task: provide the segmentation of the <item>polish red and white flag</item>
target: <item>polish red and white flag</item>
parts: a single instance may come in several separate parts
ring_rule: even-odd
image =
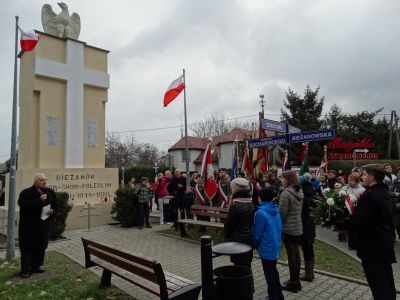
[[[209,200],[213,199],[217,192],[217,184],[214,176],[214,172],[212,164],[211,144],[211,140],[205,150],[202,163],[201,176],[204,183],[204,193]]]
[[[22,50],[25,51],[32,51],[35,47],[38,42],[39,38],[39,35],[32,30],[31,30],[27,32],[23,31],[18,25],[18,28],[21,34],[20,41],[20,45]]]
[[[164,107],[165,107],[175,99],[182,91],[185,87],[184,79],[183,75],[181,75],[170,84],[166,92],[165,91],[164,99],[163,104],[164,102]]]

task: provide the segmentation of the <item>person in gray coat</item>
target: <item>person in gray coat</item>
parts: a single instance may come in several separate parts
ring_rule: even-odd
[[[296,174],[292,171],[286,171],[281,175],[282,192],[279,199],[279,210],[282,221],[283,242],[287,253],[290,277],[290,279],[282,284],[282,289],[296,293],[301,290],[300,275],[300,267],[301,263],[299,249],[300,243],[300,239],[303,233],[301,213],[303,204],[303,193]]]

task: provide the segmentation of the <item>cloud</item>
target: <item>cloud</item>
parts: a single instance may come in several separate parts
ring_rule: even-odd
[[[89,44],[110,50],[109,69],[111,76],[111,86],[107,108],[107,129],[117,131],[180,125],[183,113],[182,95],[166,108],[162,108],[162,98],[167,86],[186,69],[188,118],[189,123],[215,113],[230,117],[258,114],[259,106],[259,94],[264,93],[266,102],[266,113],[276,120],[288,87],[302,94],[307,84],[314,88],[320,85],[320,95],[326,96],[325,111],[334,103],[339,104],[345,112],[354,113],[361,110],[375,110],[383,105],[385,113],[399,108],[399,100],[400,58],[398,54],[400,29],[397,13],[400,9],[400,2],[393,0],[386,1],[384,6],[379,0],[317,1],[279,0],[229,1],[186,1],[180,0],[135,2],[127,0],[99,2],[94,0],[69,2],[70,11],[77,11],[81,16],[82,24],[81,39]],[[10,146],[13,57],[13,16],[19,13],[24,28],[34,27],[41,30],[40,12],[42,4],[35,1],[19,0],[8,3],[0,12],[0,32],[3,38],[3,46],[0,50],[1,63],[0,76],[2,87],[0,94],[1,103],[0,124],[3,133],[0,138],[0,154],[9,153]],[[136,133],[137,140],[147,142],[156,141],[158,146],[165,149],[168,145],[164,141],[173,141],[180,137],[180,128]],[[56,11],[56,2],[49,2]]]

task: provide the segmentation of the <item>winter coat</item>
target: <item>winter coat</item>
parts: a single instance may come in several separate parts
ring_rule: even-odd
[[[174,201],[179,204],[177,205],[181,205],[183,204],[183,200],[184,194],[186,190],[186,178],[182,176],[178,178],[176,177],[172,178],[171,182],[170,183],[170,195],[173,196],[174,196]],[[181,187],[177,186],[180,185],[181,185]]]
[[[236,198],[230,206],[228,214],[224,224],[224,238],[226,241],[230,241],[242,243],[252,246],[252,230],[255,211],[251,198]]]
[[[303,231],[301,238],[302,241],[313,241],[316,235],[315,223],[313,219],[310,214],[310,208],[315,206],[314,200],[315,192],[313,188],[313,184],[310,182],[306,182],[302,184],[302,190],[304,195],[302,208],[301,215]]]
[[[170,181],[171,180],[170,177],[164,176],[158,180],[158,184],[157,193],[158,198],[163,198],[167,196],[169,196],[169,191],[168,193],[167,185]]]
[[[302,225],[301,213],[303,204],[303,193],[300,188],[297,192],[296,189],[290,186],[283,189],[279,199],[279,210],[283,225],[283,232],[290,235],[302,235],[303,232]]]
[[[313,178],[312,177],[311,182],[313,186],[314,191],[316,194],[320,192],[320,183],[319,179],[315,178]]]
[[[391,195],[392,199],[393,211],[394,215],[393,222],[395,227],[399,227],[400,225],[400,197],[396,197],[395,192],[400,193],[400,178],[396,178],[395,181],[394,179],[390,188],[389,194]]]
[[[393,214],[391,198],[384,183],[380,183],[367,188],[366,191],[361,195],[353,217],[344,224],[346,229],[352,230],[357,237],[357,256],[363,261],[379,263],[396,263],[394,248],[392,216]]]
[[[50,230],[50,225],[56,214],[56,196],[53,190],[49,188],[45,188],[41,191],[48,196],[45,202],[40,199],[41,194],[34,185],[31,187],[23,190],[19,195],[18,204],[20,208],[19,233],[19,246],[21,250],[26,252],[46,249],[48,245]],[[41,220],[42,208],[50,204],[53,210],[53,214],[45,220]]]
[[[356,187],[352,187],[349,185],[347,185],[341,188],[341,192],[342,191],[346,192],[346,195],[353,195],[358,199],[359,199],[361,195],[365,190],[365,188],[360,184],[359,183]]]
[[[275,203],[271,202],[264,202],[259,206],[257,211],[255,215],[253,230],[253,246],[258,250],[259,256],[263,259],[272,260],[276,260],[279,258],[281,250],[282,221],[279,213],[279,209]]]

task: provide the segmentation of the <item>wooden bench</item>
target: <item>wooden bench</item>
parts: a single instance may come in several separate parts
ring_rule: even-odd
[[[193,216],[193,219],[182,219],[178,220],[178,224],[180,233],[182,237],[187,236],[185,229],[184,224],[204,226],[206,227],[223,228],[224,226],[223,220],[227,218],[228,213],[229,209],[227,208],[212,207],[208,206],[192,205],[189,213]],[[210,221],[200,220],[199,221],[198,217],[210,217]]]
[[[201,289],[201,285],[163,270],[159,262],[136,255],[127,253],[104,245],[99,243],[82,238],[85,255],[85,268],[96,266],[103,268],[100,286],[105,287],[110,287],[112,273],[160,297],[161,300],[173,299],[178,300],[187,300],[198,299],[199,294]]]

